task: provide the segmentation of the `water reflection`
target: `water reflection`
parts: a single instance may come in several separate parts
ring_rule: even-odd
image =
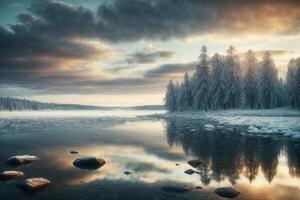
[[[231,184],[235,184],[242,174],[248,179],[250,183],[256,178],[260,168],[267,182],[271,183],[276,175],[280,156],[282,154],[287,157],[288,161],[289,172],[291,176],[300,176],[300,144],[295,141],[288,141],[281,139],[275,139],[268,137],[256,137],[240,134],[239,130],[226,131],[224,128],[211,131],[206,131],[201,124],[193,124],[193,123],[180,120],[171,120],[167,122],[166,132],[168,144],[171,146],[181,146],[186,155],[191,155],[196,158],[201,159],[209,163],[207,168],[202,169],[201,180],[203,184],[208,185],[212,179],[218,182],[220,182],[227,178]]]
[[[241,130],[230,127],[218,127],[211,132],[204,129],[204,122],[175,120],[166,121],[162,120],[150,120],[143,118],[84,117],[30,118],[0,119],[0,161],[6,160],[9,156],[27,153],[36,155],[42,159],[30,166],[21,166],[18,170],[23,171],[26,177],[37,177],[42,176],[50,180],[53,184],[40,193],[30,197],[32,199],[61,199],[65,200],[76,199],[180,199],[220,199],[214,192],[214,188],[233,185],[242,193],[237,199],[269,199],[276,200],[300,198],[300,142],[279,138],[271,138],[257,137],[240,134]],[[105,159],[106,163],[100,170],[91,171],[78,169],[71,164],[75,159],[84,156],[96,156]],[[166,183],[170,184],[174,183],[189,184],[193,186],[202,186],[203,190],[194,190],[181,196],[162,190],[161,185]],[[0,199],[24,199],[24,195],[15,187],[15,183],[0,183]],[[192,159],[199,159],[208,164],[200,166],[197,170],[200,174],[187,175],[183,172],[192,167],[186,162]],[[3,162],[0,162],[0,171],[12,169]],[[71,154],[69,150],[76,150],[80,154]],[[134,172],[128,176],[123,173],[126,171]]]

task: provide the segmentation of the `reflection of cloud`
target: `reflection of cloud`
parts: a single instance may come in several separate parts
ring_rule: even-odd
[[[132,160],[134,161],[130,161],[125,164],[125,167],[130,170],[134,171],[136,173],[147,173],[155,171],[165,173],[169,172],[168,171],[164,169],[162,169],[156,166],[152,163],[143,162],[139,162]]]
[[[65,181],[72,185],[91,184],[98,181],[121,181],[134,182],[134,184],[142,183],[151,184],[167,183],[176,182],[197,185],[201,185],[200,179],[199,175],[188,176],[183,172],[191,167],[184,161],[179,163],[179,166],[175,166],[174,162],[171,161],[166,158],[160,158],[155,155],[147,153],[140,147],[128,146],[102,145],[104,146],[80,147],[78,148],[81,155],[101,155],[107,162],[105,166],[96,171],[84,171],[87,173],[82,173],[74,178],[71,178]],[[298,191],[299,180],[291,178],[288,173],[287,164],[287,160],[280,156],[280,164],[278,168],[277,174],[271,185],[264,177],[263,173],[260,169],[255,179],[250,183],[247,178],[242,173],[237,183],[237,188],[244,194],[251,196],[257,196],[255,194],[263,188],[262,192],[267,195],[271,193],[273,194],[274,198],[279,200],[282,197],[289,196],[289,193],[286,193],[291,187]],[[231,185],[227,178],[219,182],[213,181],[206,187],[213,188]],[[71,164],[74,159],[66,160],[65,161],[67,165],[65,170],[70,170],[70,168],[74,168]],[[127,176],[122,173],[128,169],[134,173],[128,176]],[[275,192],[278,188],[279,185],[282,191],[279,193]],[[246,194],[245,191],[249,191]]]

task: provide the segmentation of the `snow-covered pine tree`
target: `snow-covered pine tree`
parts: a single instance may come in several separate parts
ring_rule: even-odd
[[[278,99],[276,91],[277,71],[276,71],[274,62],[269,52],[267,51],[266,51],[263,57],[263,59],[261,63],[261,71],[259,77],[258,85],[259,93],[259,107],[261,108],[265,108],[267,109],[275,107],[277,104]]]
[[[178,82],[175,86],[176,102],[177,107],[176,110],[179,111],[184,111],[184,87],[182,82],[179,86]]]
[[[246,52],[245,62],[244,60],[245,73],[242,86],[243,87],[242,92],[242,102],[243,106],[248,107],[250,107],[252,109],[256,107],[257,105],[257,91],[258,93],[257,86],[257,70],[256,72],[257,66],[257,60],[252,50],[248,50],[247,54]]]
[[[240,106],[241,96],[241,73],[239,61],[238,57],[234,54],[235,49],[231,45],[227,51],[227,55],[225,61],[226,82],[226,91],[225,98],[226,108],[236,108]]]
[[[209,104],[209,62],[207,52],[207,47],[203,45],[201,51],[201,53],[199,57],[199,62],[197,66],[196,67],[196,71],[194,75],[194,79],[193,96],[194,109],[199,110],[203,110],[207,111]]]
[[[167,86],[167,90],[164,100],[165,104],[165,108],[169,111],[172,112],[176,111],[177,107],[176,102],[176,93],[175,89],[176,90],[172,80],[170,80],[168,85]]]
[[[276,105],[277,107],[284,106],[288,105],[287,94],[287,93],[286,89],[285,84],[282,78],[278,79],[278,74],[277,77],[276,85],[277,99],[278,97],[277,101],[277,105]]]
[[[289,62],[288,66],[288,70],[286,76],[286,84],[288,95],[288,102],[291,106],[295,108],[296,106],[296,77],[297,63],[296,59],[291,59]]]
[[[215,54],[212,58],[211,60],[211,64],[212,70],[210,78],[210,108],[213,109],[217,109],[221,108],[225,109],[225,88],[226,82],[224,69],[224,65],[222,57],[219,54]]]
[[[184,76],[184,79],[181,88],[182,109],[185,110],[190,110],[192,107],[193,100],[192,91],[191,81],[190,80],[187,71]]]
[[[297,66],[297,68],[295,78],[295,84],[296,100],[296,108],[300,109],[300,59],[298,59]]]

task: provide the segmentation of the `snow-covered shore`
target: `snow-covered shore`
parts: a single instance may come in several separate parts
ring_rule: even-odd
[[[205,112],[201,111],[193,112],[195,111],[180,112],[170,113],[164,114],[152,115],[152,117],[171,119],[179,118],[186,119],[192,119],[207,120],[214,121],[216,125],[221,125],[242,126],[247,127],[247,132],[253,134],[278,134],[300,138],[300,111],[289,108],[283,107],[284,108],[254,110],[238,109],[211,111]]]

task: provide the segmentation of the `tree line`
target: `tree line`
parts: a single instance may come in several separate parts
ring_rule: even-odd
[[[10,97],[0,97],[0,111],[2,110],[9,111],[28,110],[74,110],[83,109],[87,110],[98,109],[100,108],[95,106],[91,106],[72,104],[61,104],[49,103],[45,103],[23,99],[14,98]]]
[[[238,108],[263,109],[267,109],[289,105],[300,110],[300,58],[290,60],[285,81],[279,78],[277,69],[269,51],[265,52],[261,61],[256,58],[255,54],[252,50],[248,50],[242,61],[236,53],[233,46],[230,46],[226,55],[215,54],[210,58],[208,55],[206,46],[202,46],[197,65],[192,77],[185,73],[182,83],[175,83],[170,79],[164,99],[165,107],[169,112],[192,110],[210,110]]]

